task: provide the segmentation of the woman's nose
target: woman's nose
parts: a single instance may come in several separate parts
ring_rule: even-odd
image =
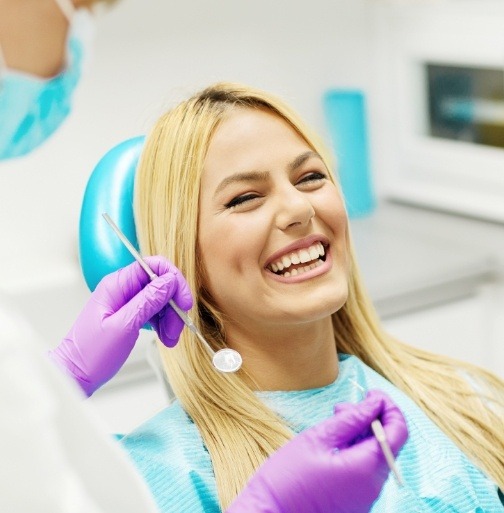
[[[282,231],[297,226],[302,227],[307,225],[315,215],[315,211],[312,204],[306,194],[292,186],[288,191],[282,191],[279,195],[279,201],[277,217],[277,225]]]

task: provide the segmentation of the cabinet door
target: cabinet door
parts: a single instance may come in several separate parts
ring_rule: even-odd
[[[502,345],[496,342],[502,338],[499,327],[502,323],[501,314],[504,310],[504,295],[497,287],[490,286],[483,286],[472,296],[448,303],[442,304],[396,317],[384,319],[383,323],[388,332],[403,342],[410,344],[429,351],[454,357],[486,368],[498,374],[504,378],[504,369],[502,363]]]

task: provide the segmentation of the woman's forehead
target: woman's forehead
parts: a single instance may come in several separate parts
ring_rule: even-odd
[[[257,166],[266,163],[270,157],[276,154],[300,151],[304,148],[311,148],[308,144],[290,124],[282,117],[273,111],[263,108],[248,108],[238,107],[229,112],[216,129],[209,143],[205,161],[204,170],[213,171],[215,167],[219,167],[226,164],[242,167]]]

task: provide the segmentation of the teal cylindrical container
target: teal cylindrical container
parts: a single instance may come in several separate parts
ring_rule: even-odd
[[[376,202],[374,194],[370,167],[365,98],[361,91],[353,90],[336,89],[327,91],[323,96],[324,111],[331,141],[335,152],[337,165],[336,170],[342,189],[348,214],[350,218],[361,217],[369,214],[374,210]]]

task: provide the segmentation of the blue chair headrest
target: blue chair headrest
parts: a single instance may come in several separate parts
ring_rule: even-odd
[[[135,175],[138,162],[145,140],[145,136],[139,136],[123,142],[109,150],[97,164],[90,177],[85,190],[80,216],[79,229],[79,246],[80,262],[85,281],[92,292],[101,279],[106,275],[133,262],[133,258],[103,217],[102,213],[107,212],[134,246],[138,249],[138,245],[133,212],[133,196]]]

